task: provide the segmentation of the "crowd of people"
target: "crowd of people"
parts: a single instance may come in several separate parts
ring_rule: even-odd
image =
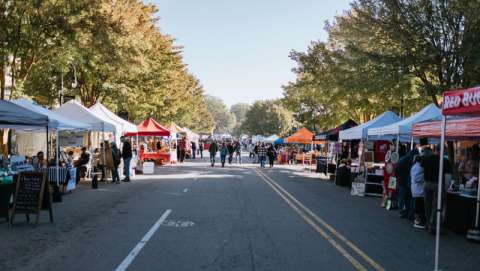
[[[407,152],[403,148],[399,148],[398,152],[400,157],[395,169],[395,176],[397,180],[397,200],[400,217],[412,220],[414,227],[421,229],[427,229],[430,233],[434,234],[436,229],[437,213],[438,187],[440,156],[439,152],[440,146],[433,148],[429,145],[427,139],[422,139],[418,148],[414,148]],[[442,193],[445,193],[445,181],[451,178],[452,168],[448,156],[444,156],[443,168],[444,176],[442,176]]]

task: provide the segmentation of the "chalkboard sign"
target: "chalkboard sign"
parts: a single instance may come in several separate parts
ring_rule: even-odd
[[[13,224],[15,215],[21,213],[26,214],[27,220],[29,222],[29,214],[36,214],[36,223],[38,223],[41,209],[49,210],[50,214],[50,221],[53,222],[53,215],[51,206],[50,195],[46,175],[42,172],[22,172],[19,177],[17,182],[13,208],[10,222]]]

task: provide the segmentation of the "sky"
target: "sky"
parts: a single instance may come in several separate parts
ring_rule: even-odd
[[[160,18],[159,27],[164,34],[169,34],[176,39],[175,44],[183,47],[184,62],[188,65],[189,70],[200,80],[206,93],[221,98],[228,106],[240,102],[252,103],[256,100],[272,99],[281,97],[283,92],[281,86],[296,79],[291,70],[296,64],[288,57],[291,50],[305,51],[311,41],[328,39],[323,26],[326,20],[331,21],[335,15],[339,15],[348,7],[350,0],[155,0],[145,0],[157,4]]]

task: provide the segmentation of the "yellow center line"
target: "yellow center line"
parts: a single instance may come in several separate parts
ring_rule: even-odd
[[[327,223],[299,201],[292,195],[271,178],[262,172],[256,169],[257,174],[264,177],[263,179],[271,186],[275,186],[276,187],[275,191],[281,191],[303,210],[303,211],[309,215],[318,223],[325,227],[329,231],[336,237],[343,242],[368,263],[377,271],[383,271],[385,270],[380,264],[375,261],[359,248],[345,237],[338,232],[335,228]]]
[[[363,271],[367,271],[367,269],[359,262],[344,248],[327,233],[322,229],[313,221],[301,210],[296,206],[272,184],[260,172],[256,170],[256,171],[260,178],[276,192],[294,211],[298,214],[312,227],[324,238],[343,256],[354,266],[356,270]]]

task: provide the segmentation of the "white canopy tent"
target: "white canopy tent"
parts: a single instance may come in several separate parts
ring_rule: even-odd
[[[116,132],[116,126],[109,120],[101,116],[96,114],[75,100],[71,100],[63,105],[59,108],[54,111],[61,115],[77,121],[85,123],[89,125],[91,130],[93,131],[112,132]]]
[[[396,114],[390,111],[386,111],[377,117],[367,122],[349,129],[344,130],[339,132],[339,140],[363,140],[367,139],[367,133],[369,129],[383,126],[391,124],[397,122],[401,120]]]
[[[187,139],[191,142],[195,142],[195,143],[198,147],[200,136],[191,130],[185,127],[182,129],[186,132],[187,136]]]
[[[30,100],[22,98],[23,99],[18,99],[11,102],[22,107],[43,115],[47,116],[49,121],[49,129],[62,130],[89,130],[91,125],[76,120],[65,117],[55,112],[49,110],[41,106]]]
[[[106,119],[115,124],[117,124],[121,126],[120,131],[122,136],[125,133],[137,133],[138,129],[136,125],[118,116],[114,113],[109,110],[99,102],[96,103],[96,104],[91,107],[90,108],[91,111],[95,113],[99,116],[103,116]]]
[[[120,137],[126,133],[137,133],[138,129],[136,125],[125,120],[121,118],[114,113],[109,110],[99,102],[98,102],[90,108],[91,112],[105,120],[106,120],[115,125],[116,133],[116,137],[115,139],[118,146],[120,146]]]
[[[389,140],[398,139],[401,141],[411,141],[412,128],[415,123],[417,123],[433,119],[437,119],[441,118],[441,110],[437,106],[433,104],[429,104],[420,111],[407,118],[397,122],[387,125],[375,128],[368,129],[368,139],[381,140]]]

